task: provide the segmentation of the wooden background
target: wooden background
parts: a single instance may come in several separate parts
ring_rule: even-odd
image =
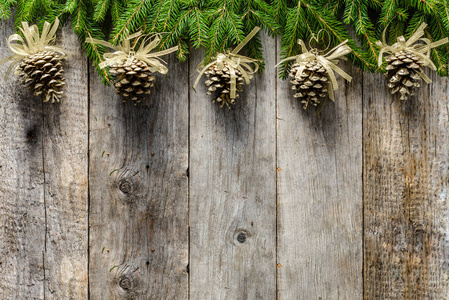
[[[172,56],[168,57],[170,71],[166,77],[158,75],[156,88],[148,105],[123,104],[111,88],[104,87],[83,53],[75,36],[65,27],[58,40],[70,53],[66,68],[66,98],[62,104],[44,104],[23,88],[14,76],[0,87],[0,299],[336,299],[449,299],[449,213],[448,190],[449,156],[449,108],[447,80],[431,74],[433,84],[424,87],[408,102],[399,102],[389,95],[382,75],[365,74],[347,64],[342,67],[354,77],[350,84],[340,79],[335,104],[327,103],[320,118],[310,111],[304,112],[293,96],[288,82],[277,79],[274,65],[279,59],[279,46],[275,40],[264,37],[266,72],[254,78],[233,110],[221,109],[210,101],[202,85],[196,93],[191,89],[202,54],[196,50],[188,62],[180,63]],[[0,29],[1,58],[8,55],[6,37],[12,34],[12,25],[2,25]]]

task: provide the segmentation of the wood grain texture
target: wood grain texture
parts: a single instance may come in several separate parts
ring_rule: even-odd
[[[91,70],[90,139],[90,260],[90,299],[188,299],[188,293],[188,95],[188,63],[179,63],[172,54],[167,58],[169,69],[168,75],[156,75],[156,87],[151,96],[150,106],[139,104],[135,108],[131,102],[123,104],[112,87],[104,87],[95,72]]]
[[[7,82],[0,80],[0,92],[2,96],[0,103],[0,247],[0,299],[44,299],[44,276],[45,218],[43,158],[42,144],[43,136],[43,126],[42,99],[37,98],[23,88],[17,77],[12,75]],[[0,39],[1,59],[10,54],[6,43],[7,37],[13,33],[13,27],[12,22],[8,22],[0,27]],[[1,65],[0,70],[3,75],[8,65]]]
[[[87,62],[82,53],[75,36],[68,27],[59,33],[58,41],[70,54],[66,65],[66,74],[67,86],[63,104],[42,103],[42,98],[33,96],[21,86],[16,76],[11,76],[7,86],[3,85],[2,93],[5,97],[2,103],[2,150],[0,156],[2,189],[1,214],[0,218],[3,230],[0,234],[0,275],[0,299],[82,299],[87,297],[87,82],[82,74],[86,74]],[[12,31],[2,30],[2,42]],[[2,45],[2,49],[7,53],[6,45]]]
[[[384,78],[380,75],[367,77],[364,82],[364,219],[365,226],[364,259],[365,299],[446,299],[449,294],[449,242],[448,197],[449,153],[448,149],[449,131],[448,117],[449,113],[447,80],[432,74],[433,83],[428,86],[424,84],[417,94],[404,103],[388,94]]]
[[[274,40],[263,36],[266,67],[264,74],[255,76],[250,85],[246,85],[233,109],[221,108],[216,104],[211,102],[211,97],[205,95],[204,78],[200,84],[196,92],[191,92],[190,124],[190,299],[275,299],[275,238],[276,234],[275,181],[275,72],[274,65],[276,61]],[[193,83],[197,76],[196,67],[201,61],[202,57],[201,53],[194,53],[191,62],[190,82]]]
[[[43,155],[45,179],[44,192],[44,201],[46,209],[45,268],[45,299],[86,299],[88,290],[88,139],[88,96],[87,61],[80,45],[78,37],[72,32],[70,24],[67,24],[60,34],[60,45],[69,53],[65,66],[66,88],[63,102],[55,105],[44,104],[43,135]]]
[[[278,298],[283,299],[360,299],[362,295],[362,168],[362,132],[361,73],[345,63],[344,68],[354,78],[350,84],[339,77],[340,89],[335,93],[336,103],[327,102],[319,118],[315,113],[315,108],[304,112],[299,101],[293,98],[293,92],[288,81],[278,80],[277,121],[277,164],[279,168],[278,177]]]

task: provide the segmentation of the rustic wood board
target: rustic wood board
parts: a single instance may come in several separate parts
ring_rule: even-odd
[[[43,132],[43,119],[41,99],[37,99],[24,89],[16,76],[12,75],[6,84],[2,78],[0,85],[2,100],[0,104],[0,166],[0,231],[0,299],[44,299],[44,269],[45,229],[45,211],[43,182],[44,182],[42,146]],[[1,59],[10,54],[6,43],[7,37],[14,32],[12,22],[7,22],[0,27]],[[8,65],[1,65],[0,70],[3,75]]]
[[[2,200],[0,206],[0,223],[3,230],[0,234],[0,288],[0,299],[82,299],[87,297],[87,147],[87,81],[84,75],[87,70],[87,61],[82,53],[75,35],[66,26],[62,31],[58,40],[69,53],[68,63],[66,63],[66,76],[67,86],[63,103],[55,104],[43,103],[41,98],[35,97],[21,86],[17,77],[12,75],[7,85],[2,84],[3,92],[1,128],[0,175]],[[13,25],[2,27],[1,37],[4,42],[12,32]],[[8,53],[6,45],[2,44],[3,53]],[[1,70],[5,71],[6,65]]]
[[[64,101],[57,105],[44,104],[43,143],[44,181],[44,202],[46,207],[45,270],[45,299],[85,299],[88,295],[88,151],[88,99],[87,60],[77,37],[72,31],[70,24],[67,24],[60,34],[60,44],[68,54],[65,70],[66,84]]]
[[[275,121],[275,41],[263,36],[266,64],[266,70],[263,76],[256,75],[250,85],[245,85],[244,90],[233,109],[221,108],[216,104],[211,102],[212,98],[205,95],[204,78],[200,82],[196,92],[190,93],[190,273],[190,299],[274,299],[276,287],[275,282],[276,218]],[[195,52],[191,61],[190,81],[192,85],[197,76],[196,67],[202,60],[202,53]]]
[[[278,211],[278,251],[277,255],[278,267],[278,299],[360,299],[362,295],[362,157],[362,123],[361,72],[345,64],[344,69],[354,77],[350,84],[339,78],[340,89],[335,93],[336,103],[329,102],[324,106],[321,116],[317,117],[314,107],[304,112],[299,101],[293,98],[293,92],[288,81],[278,80],[277,121]]]
[[[188,299],[188,101],[188,63],[178,63],[173,54],[166,58],[170,70],[167,75],[157,75],[156,89],[151,96],[151,104],[139,104],[135,107],[131,102],[123,104],[112,87],[104,87],[100,81],[98,76],[91,68],[90,75],[90,188],[90,259],[89,270],[91,299]]]
[[[432,77],[433,83],[428,87],[425,83],[417,94],[406,102],[402,102],[389,95],[383,76],[379,75],[366,77],[364,84],[363,102],[364,108],[364,239],[364,273],[365,299],[446,299],[449,294],[449,239],[448,198],[449,152],[447,143],[449,139],[449,116],[447,79],[437,77],[433,72]]]

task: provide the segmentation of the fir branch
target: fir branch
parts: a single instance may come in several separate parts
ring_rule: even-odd
[[[395,14],[395,10],[397,9],[398,5],[398,0],[385,0],[383,4],[382,9],[380,16],[380,24],[384,26],[390,22],[394,18]]]
[[[13,3],[11,1],[7,0],[0,0],[0,19],[5,20],[10,18],[11,14],[11,7]]]
[[[297,40],[304,35],[304,27],[305,21],[303,17],[305,14],[300,2],[295,7],[289,9],[284,33],[281,40],[281,58],[286,58],[295,55],[299,52],[299,46]],[[279,77],[283,79],[287,77],[289,70],[289,63],[285,63],[280,66],[279,71]]]
[[[87,8],[84,2],[85,0],[77,0],[78,4],[74,13],[75,13],[72,17],[72,27],[75,33],[79,35],[81,35],[84,31],[86,26],[85,22],[86,18],[86,12]]]
[[[243,23],[240,17],[228,9],[227,5],[227,1],[222,1],[217,11],[211,13],[210,17],[213,21],[208,32],[208,40],[206,46],[206,54],[205,63],[209,62],[219,52],[223,52],[233,44],[237,44],[244,39]]]
[[[95,7],[95,11],[93,17],[94,21],[99,22],[105,21],[104,20],[105,16],[109,9],[111,2],[110,4],[110,0],[99,0],[96,5]]]
[[[193,47],[198,48],[207,40],[207,30],[208,28],[205,15],[203,11],[201,11],[198,7],[194,7],[190,13],[189,20],[190,38]]]
[[[275,20],[279,25],[281,28],[284,27],[286,22],[287,0],[277,0],[273,6],[274,6],[274,16]]]
[[[344,18],[344,22],[348,24],[356,18],[353,17],[357,15],[357,8],[361,6],[360,0],[345,0],[346,8],[345,6]]]
[[[116,27],[118,26],[119,19],[123,12],[123,7],[120,1],[116,0],[112,0],[112,4],[110,8],[111,15],[113,26]]]
[[[118,21],[112,33],[111,43],[115,44],[122,40],[126,34],[130,34],[136,31],[143,23],[150,10],[150,0],[129,0],[124,11]]]
[[[314,17],[319,22],[320,26],[328,31],[337,41],[337,43],[341,43],[345,40],[348,40],[347,45],[350,46],[353,51],[349,55],[351,59],[355,64],[363,69],[372,70],[375,68],[375,64],[372,63],[372,58],[370,59],[351,38],[349,34],[342,24],[337,21],[334,16],[326,14],[320,14],[313,5],[306,4],[307,13]]]

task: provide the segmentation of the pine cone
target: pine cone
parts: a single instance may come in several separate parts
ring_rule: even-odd
[[[209,67],[204,73],[209,79],[205,81],[205,84],[208,89],[207,95],[210,95],[214,92],[218,91],[219,95],[213,99],[214,104],[216,102],[220,104],[220,108],[225,105],[229,108],[235,104],[235,99],[230,99],[231,81],[231,77],[228,64],[224,63],[224,67],[221,72],[218,68],[216,64]],[[242,91],[243,83],[244,79],[240,71],[237,69],[235,70],[236,78],[236,91]],[[236,99],[240,96],[236,93]]]
[[[150,88],[154,86],[155,77],[150,74],[152,74],[147,64],[143,61],[134,58],[131,63],[130,63],[125,60],[118,64],[112,65],[109,69],[110,74],[113,76],[115,89],[118,95],[123,96],[125,102],[127,98],[135,101],[134,105],[141,102],[141,100],[145,94],[150,94]]]
[[[387,71],[386,76],[388,79],[388,86],[392,95],[398,92],[401,94],[400,100],[407,100],[409,95],[414,95],[413,89],[420,86],[419,82],[421,78],[418,72],[423,72],[422,67],[424,64],[419,57],[408,51],[398,51],[388,57],[386,60],[389,64],[386,68]]]
[[[327,72],[320,62],[315,60],[308,62],[300,75],[296,76],[301,66],[299,63],[294,63],[292,67],[289,76],[293,78],[290,82],[293,84],[292,89],[297,91],[294,97],[296,98],[300,98],[301,102],[303,105],[303,109],[307,109],[310,102],[314,106],[319,105],[326,96],[328,92],[328,77]]]
[[[56,52],[48,51],[42,51],[28,56],[24,58],[15,71],[22,77],[22,83],[27,86],[30,90],[34,90],[34,95],[37,96],[43,94],[45,95],[44,103],[51,100],[52,103],[59,102],[63,93],[61,89],[65,84],[65,78],[62,76],[64,71],[60,57]]]

